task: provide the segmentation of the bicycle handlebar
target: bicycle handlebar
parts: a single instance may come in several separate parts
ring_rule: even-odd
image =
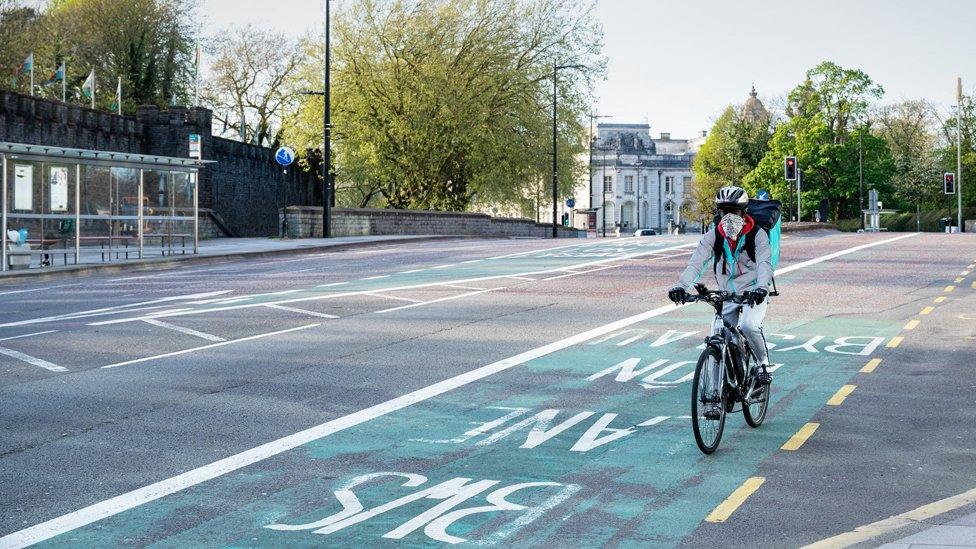
[[[737,294],[731,292],[715,290],[709,290],[703,286],[699,285],[697,287],[698,295],[687,294],[682,302],[687,303],[691,303],[704,301],[713,304],[717,304],[727,302],[732,302],[738,304],[749,304],[749,296]]]

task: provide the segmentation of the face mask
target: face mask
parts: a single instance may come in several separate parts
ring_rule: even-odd
[[[745,221],[743,217],[730,213],[723,216],[720,222],[726,237],[732,240],[736,240],[745,224]]]

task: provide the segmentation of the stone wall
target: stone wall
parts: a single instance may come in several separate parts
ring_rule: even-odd
[[[163,109],[153,106],[140,107],[135,117],[120,116],[83,107],[0,90],[0,141],[187,158],[189,150],[188,138],[192,132],[201,135],[204,160],[215,162],[200,171],[200,208],[213,210],[223,221],[231,236],[270,236],[277,233],[277,210],[286,204],[313,204],[322,202],[317,176],[293,167],[285,173],[274,161],[271,149],[212,136],[212,113],[208,109],[179,107]]]
[[[453,235],[495,237],[551,237],[551,225],[537,223],[529,219],[496,218],[480,213],[447,212],[371,209],[337,209],[332,210],[333,215],[332,226],[334,236],[393,235]],[[282,225],[281,232],[289,238],[322,237],[322,207],[290,206],[279,211],[279,221]],[[559,226],[559,237],[585,237],[587,231]]]

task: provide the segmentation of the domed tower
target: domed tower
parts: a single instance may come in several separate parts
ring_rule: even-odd
[[[754,84],[748,98],[743,104],[741,108],[740,114],[743,120],[753,124],[763,122],[768,119],[769,115],[762,102],[758,99]]]

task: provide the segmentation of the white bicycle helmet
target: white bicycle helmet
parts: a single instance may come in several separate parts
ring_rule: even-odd
[[[716,206],[720,209],[724,207],[738,208],[745,209],[748,204],[749,198],[747,192],[739,186],[727,186],[721,188],[717,193],[715,199]]]

